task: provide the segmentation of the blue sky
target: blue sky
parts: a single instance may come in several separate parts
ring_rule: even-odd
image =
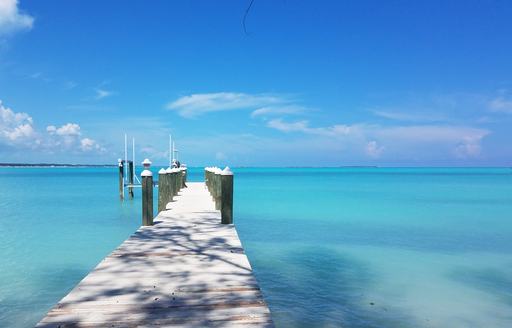
[[[122,154],[124,133],[136,139],[138,160],[148,157],[156,163],[166,163],[168,134],[174,135],[182,159],[190,165],[275,166],[330,166],[353,165],[407,166],[445,166],[510,165],[512,157],[512,41],[512,4],[508,1],[275,1],[255,0],[246,20],[246,34],[241,22],[249,1],[26,1],[0,0],[0,162],[114,163]]]

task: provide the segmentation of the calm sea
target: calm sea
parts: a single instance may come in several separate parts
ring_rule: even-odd
[[[235,224],[278,327],[512,327],[512,168],[378,168],[286,169],[261,169],[235,168]],[[140,223],[140,190],[133,201],[120,202],[117,193],[117,168],[1,168],[0,173],[0,327],[31,327],[105,256],[136,230]],[[190,179],[197,182],[202,179],[202,169],[191,169]]]

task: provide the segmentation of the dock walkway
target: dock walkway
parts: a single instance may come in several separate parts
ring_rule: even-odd
[[[38,323],[37,327],[158,327],[273,327],[269,310],[263,299],[257,282],[252,273],[252,269],[243,249],[234,226],[220,224],[220,213],[214,209],[214,204],[204,184],[191,182],[156,218],[153,226],[142,227],[108,256],[91,272]]]

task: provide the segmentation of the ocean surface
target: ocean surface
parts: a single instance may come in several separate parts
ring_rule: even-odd
[[[512,169],[507,168],[240,168],[235,169],[235,223],[277,327],[512,327]],[[141,220],[140,190],[136,190],[136,199],[120,202],[117,189],[117,168],[0,168],[0,327],[31,327],[105,256],[137,229]],[[200,182],[203,170],[191,168],[188,179]]]

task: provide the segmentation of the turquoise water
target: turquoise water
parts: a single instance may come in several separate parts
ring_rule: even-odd
[[[235,169],[235,223],[278,327],[512,327],[512,170],[507,168],[427,169],[353,168],[325,169],[245,169]],[[0,327],[30,327],[108,253],[133,232],[140,223],[140,194],[132,201],[118,202],[116,168],[2,168],[0,175]],[[202,169],[191,169],[190,180],[200,181]]]

